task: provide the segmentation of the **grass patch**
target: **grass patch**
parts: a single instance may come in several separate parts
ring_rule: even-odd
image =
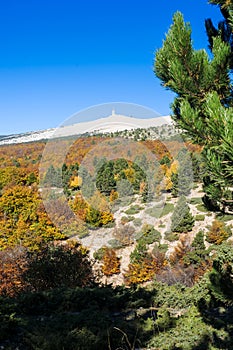
[[[198,204],[196,208],[200,211],[203,212],[207,213],[208,211],[208,209],[202,204]]]
[[[174,210],[174,205],[171,203],[165,203],[164,208],[155,206],[151,208],[148,208],[145,212],[152,217],[157,218],[162,217],[168,214]]]
[[[108,241],[109,246],[114,249],[119,249],[124,247],[124,244],[118,240],[116,239],[112,239]]]
[[[89,231],[88,230],[84,230],[80,232],[79,231],[78,236],[81,240],[82,239],[88,236],[89,236]]]
[[[154,205],[155,208],[162,208],[164,206],[164,202],[162,201],[158,201],[160,202],[155,202]]]
[[[114,201],[111,206],[112,207],[112,211],[115,212],[119,210],[121,208],[127,206],[131,204],[135,201],[135,198],[133,196],[129,196],[127,197],[119,198]]]
[[[133,224],[137,227],[140,227],[142,224],[142,220],[140,218],[136,218],[133,220]]]
[[[203,214],[197,214],[195,217],[195,221],[204,221],[205,217],[205,215]]]
[[[150,216],[155,218],[159,218],[159,217],[161,213],[161,208],[155,207],[154,205],[154,207],[146,209],[145,212],[146,214],[150,215]]]
[[[202,198],[200,197],[194,197],[189,200],[189,204],[196,205],[203,204]]]
[[[134,205],[132,206],[124,212],[129,215],[133,215],[138,213],[142,210],[144,209],[144,208],[138,205]]]
[[[168,247],[168,244],[158,244],[160,245],[155,245],[153,249],[153,253],[156,254],[158,252],[162,253],[166,253],[168,249],[169,245]]]
[[[233,220],[233,215],[231,214],[217,214],[216,217],[217,220],[225,222],[232,220]]]
[[[106,228],[112,228],[116,226],[116,225],[115,221],[111,221],[113,222],[110,222],[104,225],[103,227]]]
[[[133,216],[122,216],[121,218],[121,222],[123,225],[134,220],[136,218]]]
[[[161,214],[160,217],[164,216],[170,213],[171,212],[173,212],[174,208],[174,204],[172,203],[165,203],[165,205]]]

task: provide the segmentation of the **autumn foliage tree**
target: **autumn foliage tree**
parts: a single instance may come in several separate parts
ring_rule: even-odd
[[[228,227],[222,222],[218,220],[214,220],[209,230],[206,235],[206,238],[207,242],[218,245],[222,243],[224,241],[231,236],[231,229]]]
[[[169,256],[169,261],[173,264],[174,264],[181,261],[189,250],[190,244],[189,239],[188,239],[186,234],[181,234],[178,241],[173,250]]]
[[[147,245],[143,241],[139,241],[130,256],[130,263],[127,270],[124,275],[124,280],[127,285],[132,285],[141,283],[152,280],[156,274],[165,262],[165,256],[163,255],[150,253],[147,249]]]
[[[43,207],[42,201],[39,196],[37,188],[30,187],[19,185],[6,189],[0,198],[0,248],[3,249],[20,245],[27,247],[31,249],[35,249],[43,242],[51,240],[64,238],[64,235],[53,225]]]
[[[103,256],[102,261],[103,263],[102,267],[102,271],[105,276],[113,276],[111,275],[116,274],[120,273],[120,260],[119,256],[118,258],[114,249],[105,247]]]
[[[30,291],[40,291],[63,287],[69,288],[88,286],[92,284],[94,280],[91,263],[89,259],[87,250],[79,244],[74,242],[64,243],[66,244],[51,243],[46,245],[42,245],[39,250],[31,252],[21,247],[10,248],[0,252],[0,295],[15,296],[21,292]]]
[[[151,257],[153,256],[148,256],[140,261],[128,264],[128,269],[124,275],[124,279],[126,284],[129,285],[137,284],[152,280],[156,273],[157,269],[157,265],[156,260]]]
[[[32,291],[40,291],[63,287],[68,288],[90,286],[93,282],[93,275],[91,263],[88,256],[88,251],[76,242],[70,242],[63,244],[58,244],[52,243],[42,246],[40,250],[35,252],[28,252],[27,257],[27,268],[22,277]]]
[[[9,248],[3,251],[0,251],[0,295],[7,296],[14,296],[21,292],[26,290],[27,286],[23,278],[23,275],[27,268],[26,249],[21,247],[17,247],[13,249]]]

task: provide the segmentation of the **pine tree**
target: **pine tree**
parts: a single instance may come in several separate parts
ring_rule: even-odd
[[[174,197],[178,197],[178,173],[172,173],[171,177],[172,185],[171,192],[173,196]]]
[[[197,251],[205,251],[206,247],[205,249],[204,239],[204,235],[203,231],[199,231],[194,238],[191,246],[193,248]]]
[[[44,177],[43,181],[43,185],[50,187],[50,186],[55,187],[61,187],[61,179],[62,181],[61,175],[59,169],[54,168],[53,164],[52,166],[51,164],[47,171]]]
[[[209,46],[212,51],[213,45],[213,38],[217,37],[219,36],[223,42],[228,43],[229,43],[231,50],[231,54],[229,58],[230,60],[229,65],[230,63],[230,68],[233,69],[233,34],[232,30],[233,24],[233,5],[231,1],[227,0],[209,0],[209,4],[210,3],[214,5],[218,5],[224,18],[224,20],[223,20],[218,23],[218,28],[215,27],[211,19],[206,19],[205,22],[206,31],[208,36]]]
[[[116,189],[116,182],[114,178],[114,163],[113,161],[109,161],[109,162],[104,163],[98,171],[97,173],[96,180],[96,186],[100,192],[105,194],[106,195],[110,195],[111,191]]]
[[[212,54],[212,60],[205,50],[193,50],[190,25],[184,22],[182,14],[178,11],[173,18],[173,23],[167,35],[162,48],[156,52],[154,70],[157,77],[161,79],[163,86],[177,94],[172,106],[173,113],[172,117],[178,128],[183,129],[192,141],[203,146],[203,155],[207,168],[208,184],[204,187],[210,203],[211,202],[214,188],[219,188],[218,195],[214,194],[214,206],[220,206],[225,203],[225,192],[232,188],[233,180],[233,149],[232,145],[233,135],[233,121],[232,117],[233,109],[233,97],[230,73],[232,55],[232,5],[227,1],[211,1],[211,3],[219,5],[225,17],[225,32],[220,31],[224,24],[221,24],[217,32],[210,21],[206,22]],[[228,201],[227,205],[232,205],[233,201]]]
[[[188,205],[184,196],[181,196],[178,201],[173,213],[171,217],[171,231],[174,232],[186,232],[191,231],[194,225],[195,220],[191,213]]]
[[[208,287],[209,287],[211,293],[214,297],[214,301],[220,302],[220,304],[228,304],[233,305],[233,281],[232,277],[233,269],[233,251],[232,246],[224,242],[217,251],[216,255],[214,256],[213,263],[213,268],[211,272],[209,277],[211,282]]]
[[[172,176],[173,182],[174,180],[173,186],[173,190],[172,192],[174,196],[180,196],[184,195],[185,196],[189,195],[191,190],[193,186],[193,179],[192,162],[190,157],[188,153],[186,151],[186,153],[182,155],[182,157],[179,161],[178,172]]]
[[[204,235],[203,231],[199,231],[194,238],[189,251],[186,254],[185,259],[184,257],[184,262],[188,265],[192,264],[197,268],[200,266],[205,266],[202,264],[208,263],[208,254],[207,254],[204,242]]]

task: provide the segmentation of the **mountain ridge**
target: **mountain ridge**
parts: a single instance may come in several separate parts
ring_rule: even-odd
[[[165,116],[153,118],[138,118],[117,114],[116,115],[114,111],[110,116],[106,117],[102,117],[91,121],[74,123],[70,125],[62,125],[55,128],[51,128],[43,130],[29,132],[4,136],[0,137],[0,145],[23,143],[46,140],[54,138],[62,137],[77,136],[88,133],[92,134],[95,133],[108,133],[126,130],[133,130],[139,128],[147,129],[148,128],[161,126],[165,124],[171,125],[172,121],[170,116]]]

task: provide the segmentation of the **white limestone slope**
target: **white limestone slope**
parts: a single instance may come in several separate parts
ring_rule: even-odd
[[[170,116],[159,117],[146,119],[141,119],[117,114],[116,115],[114,111],[110,116],[91,121],[86,122],[82,122],[70,125],[60,126],[56,128],[16,135],[7,136],[0,140],[0,145],[6,144],[23,143],[30,142],[59,137],[63,137],[79,135],[87,133],[108,133],[126,130],[130,130],[139,128],[143,128],[156,127],[166,124],[173,124]]]

